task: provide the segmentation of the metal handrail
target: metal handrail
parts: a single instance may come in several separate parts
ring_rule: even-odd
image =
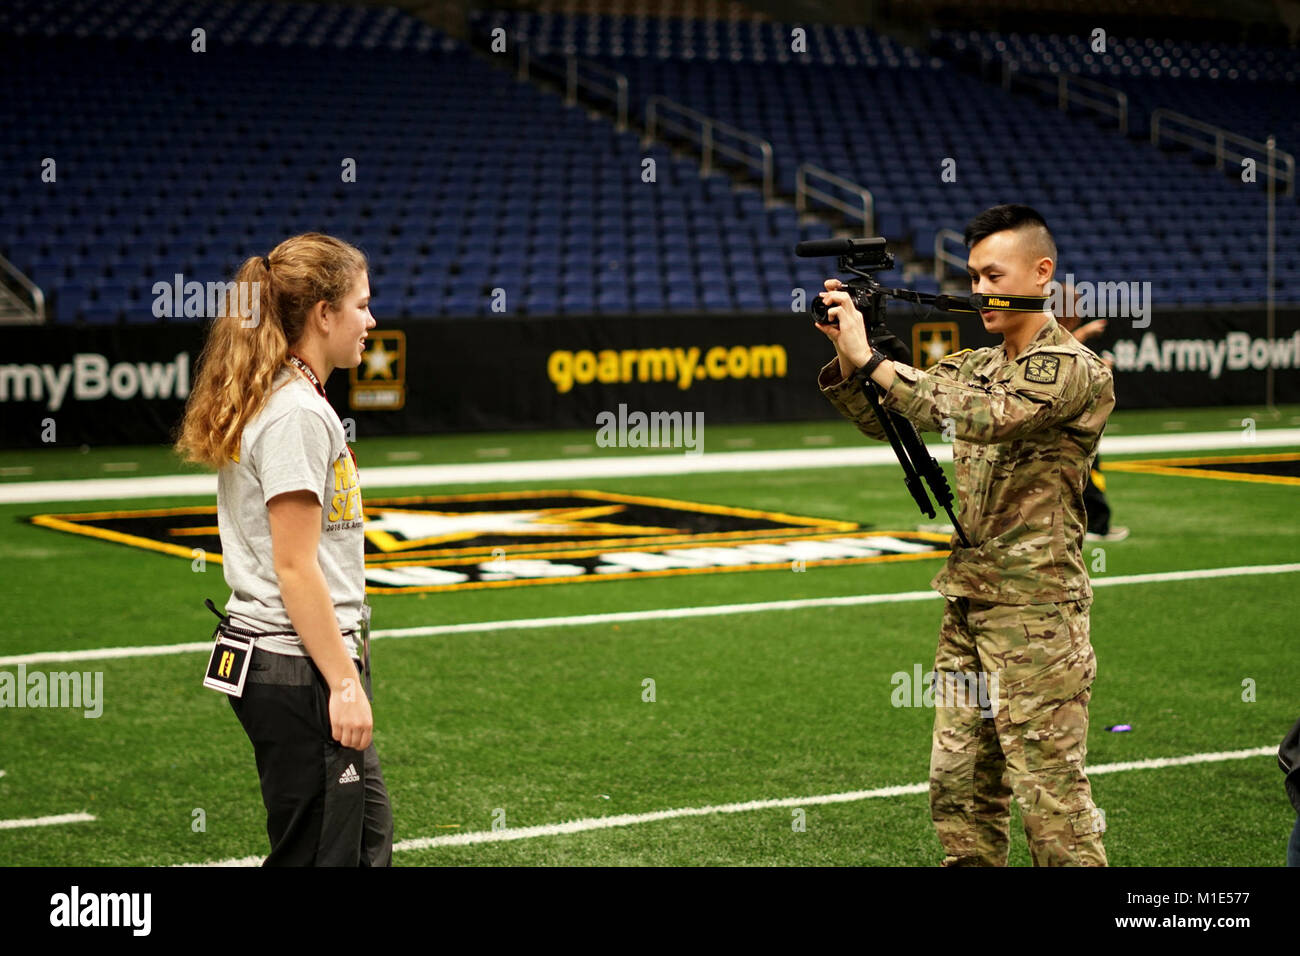
[[[35,323],[44,324],[46,320],[45,299],[44,292],[6,258],[0,255],[0,272],[6,277],[13,280],[30,298]]]
[[[1117,120],[1120,133],[1127,136],[1129,114],[1127,94],[1118,89],[1088,78],[1067,74],[1061,74],[1058,91],[1058,108],[1062,111],[1066,111],[1071,101],[1094,109],[1104,115],[1114,116]],[[1108,102],[1089,98],[1085,94],[1069,90],[1070,85],[1075,85],[1100,92],[1114,98],[1117,105],[1112,109]]]
[[[1127,94],[1118,89],[1088,78],[1066,73],[1057,74],[1054,80],[1038,74],[1023,71],[1019,65],[1007,56],[1002,61],[1002,88],[1011,91],[1013,74],[1019,76],[1022,82],[1046,91],[1056,93],[1058,109],[1067,112],[1070,103],[1081,105],[1116,119],[1121,133],[1127,136],[1129,111]],[[1106,94],[1110,99],[1104,100],[1093,98],[1070,87],[1077,86]],[[1109,102],[1114,99],[1114,106]]]
[[[532,69],[542,69],[556,76],[563,76],[565,81],[565,104],[571,106],[577,103],[577,91],[580,87],[594,95],[602,96],[614,104],[616,115],[616,128],[620,133],[627,128],[629,93],[629,85],[627,76],[568,53],[564,54],[565,67],[562,71],[531,54],[529,41],[526,36],[517,36],[518,60],[516,75],[519,80],[528,80]],[[603,85],[580,75],[579,68],[613,79],[612,86]]]
[[[694,110],[660,95],[654,95],[647,100],[646,113],[646,141],[653,140],[659,126],[684,136],[700,144],[702,159],[701,173],[706,176],[711,172],[713,153],[718,153],[760,170],[765,202],[771,202],[774,194],[774,177],[773,150],[770,142]],[[715,133],[721,133],[756,147],[762,156],[761,160],[716,140]],[[690,118],[696,126],[686,126],[661,116],[661,112],[672,112]],[[699,136],[694,135],[697,125],[699,129]]]
[[[950,239],[964,243],[964,236],[954,230],[944,228],[936,232],[934,249],[935,269],[935,280],[941,284],[945,278],[944,264],[952,264],[963,270],[966,266],[966,259],[953,255],[944,248],[945,240]]]
[[[846,215],[861,217],[866,235],[875,235],[874,212],[874,197],[868,189],[811,163],[803,163],[796,169],[796,209],[800,214],[806,211],[809,197],[841,211]],[[809,177],[825,181],[856,196],[860,206],[845,201],[808,184]]]
[[[620,133],[627,128],[628,112],[628,80],[625,75],[592,62],[579,59],[575,56],[570,56],[570,67],[573,72],[573,84],[584,83],[589,90],[596,93],[601,93],[614,102],[616,110],[616,128]],[[606,87],[589,80],[583,81],[576,72],[579,65],[586,70],[611,79],[613,83],[613,87]]]
[[[1229,143],[1253,149],[1267,156],[1271,153],[1274,158],[1271,162],[1266,162],[1266,169],[1271,179],[1280,180],[1286,183],[1285,197],[1293,196],[1295,189],[1295,159],[1292,153],[1274,148],[1270,149],[1269,144],[1260,142],[1220,127],[1167,108],[1156,108],[1151,115],[1151,143],[1158,147],[1162,137],[1214,154],[1216,169],[1223,170],[1226,158],[1238,163],[1249,156],[1230,149]],[[1162,127],[1161,121],[1166,119],[1214,136],[1214,144]],[[1279,157],[1284,167],[1280,176],[1276,164]]]

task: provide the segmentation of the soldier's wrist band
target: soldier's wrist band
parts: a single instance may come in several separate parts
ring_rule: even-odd
[[[853,377],[863,381],[870,380],[873,372],[879,365],[888,359],[888,356],[873,347],[872,351],[872,355],[868,362],[855,372]]]

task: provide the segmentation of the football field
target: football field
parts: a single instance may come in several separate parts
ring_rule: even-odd
[[[594,448],[590,431],[357,440],[373,567],[388,572],[374,592],[375,737],[396,818],[396,865],[935,865],[942,858],[926,800],[933,707],[915,706],[915,678],[932,667],[943,601],[929,587],[947,540],[907,497],[896,462],[852,463],[853,454],[884,449],[841,422],[709,428],[702,456],[666,449]],[[226,601],[219,556],[191,543],[210,541],[214,495],[192,493],[166,448],[58,449],[0,453],[0,672],[15,675],[0,713],[0,862],[9,866],[258,863],[268,844],[252,749],[225,697],[200,686],[214,620],[202,600]],[[1090,627],[1097,656],[1087,762],[1112,866],[1281,866],[1294,818],[1273,753],[1300,711],[1296,592],[1300,579],[1298,406],[1271,417],[1257,408],[1116,412],[1102,446],[1114,523],[1132,530],[1127,540],[1083,544],[1095,591]],[[30,697],[32,675],[82,674],[80,707]],[[1011,864],[1031,862],[1013,800]]]

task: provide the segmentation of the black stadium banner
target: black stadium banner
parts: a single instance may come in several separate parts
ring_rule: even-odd
[[[341,418],[353,420],[356,436],[560,428],[596,428],[617,416],[620,429],[653,412],[721,424],[826,419],[836,415],[815,387],[817,372],[834,351],[807,315],[790,313],[737,314],[729,312],[625,317],[483,318],[383,321],[371,332],[365,359],[359,369],[333,373],[326,388]],[[201,323],[101,327],[25,326],[0,328],[0,448],[39,447],[42,443],[104,445],[167,442],[182,413],[205,332]],[[1142,319],[1112,318],[1104,335],[1088,345],[1113,355],[1119,408],[1260,404],[1265,400],[1266,367],[1275,368],[1276,402],[1300,402],[1300,308],[1278,309],[1274,336],[1266,338],[1263,308],[1154,311]],[[954,350],[998,344],[977,318],[902,307],[889,315],[889,327],[913,349],[914,363],[924,367]]]

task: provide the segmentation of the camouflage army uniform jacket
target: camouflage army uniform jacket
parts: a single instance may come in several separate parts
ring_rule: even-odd
[[[1083,489],[1114,400],[1112,375],[1099,358],[1051,317],[1013,361],[1002,345],[949,355],[926,372],[895,362],[896,378],[886,393],[876,386],[882,407],[901,413],[923,431],[945,431],[954,438],[953,456],[959,505],[958,520],[973,547],[961,547],[954,532],[949,559],[930,584],[941,594],[1000,604],[1034,604],[1091,599],[1092,592],[1081,549],[1086,522]],[[887,440],[857,382],[842,382],[837,358],[820,370],[819,387],[836,408],[870,438]]]

